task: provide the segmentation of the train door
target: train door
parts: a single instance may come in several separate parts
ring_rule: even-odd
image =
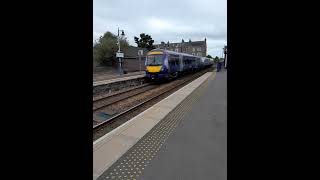
[[[170,59],[171,59],[171,55],[167,55],[167,70],[169,74],[171,71],[172,65]]]
[[[170,72],[173,73],[176,71],[176,65],[175,60],[176,58],[172,55],[171,54],[169,60]]]
[[[178,73],[180,70],[180,56],[178,56],[175,58],[176,70]]]
[[[170,73],[171,77],[175,77],[174,78],[178,76],[179,64],[179,55],[170,55],[169,61],[170,67]]]
[[[186,71],[188,69],[188,65],[187,60],[188,62],[188,57],[187,56],[183,56],[182,63],[182,71]]]
[[[179,57],[179,71],[182,72],[183,70],[183,57],[181,54]]]
[[[196,69],[199,69],[200,62],[200,58],[196,58]]]
[[[196,62],[197,58],[194,57],[192,60],[192,71],[194,71],[196,67]]]

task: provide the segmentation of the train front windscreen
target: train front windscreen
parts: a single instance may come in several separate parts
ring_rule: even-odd
[[[163,63],[164,55],[148,55],[146,61],[146,66],[161,66]]]

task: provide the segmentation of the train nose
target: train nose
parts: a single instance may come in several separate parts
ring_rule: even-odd
[[[161,71],[161,67],[163,66],[147,66],[147,71],[151,73],[156,73]]]

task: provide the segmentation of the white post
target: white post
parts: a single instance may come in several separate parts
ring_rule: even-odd
[[[141,55],[139,55],[139,71],[141,71]]]
[[[118,29],[118,52],[120,52],[120,41],[119,28]]]
[[[120,56],[118,60],[119,66],[119,74],[122,75],[122,65],[121,58]],[[120,53],[120,40],[119,27],[118,28],[118,53]]]
[[[139,62],[139,69],[141,72],[141,57],[143,54],[143,50],[138,50]]]

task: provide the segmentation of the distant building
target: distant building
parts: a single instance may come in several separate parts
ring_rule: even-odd
[[[185,53],[193,55],[200,56],[204,57],[207,56],[207,48],[206,39],[205,37],[204,41],[191,41],[191,39],[187,42],[186,42],[182,39],[181,43],[169,43],[169,40],[167,43],[163,42],[160,43],[162,44],[156,44],[154,45],[156,48],[168,50]]]
[[[141,71],[139,70],[144,71],[145,69],[145,61],[146,55],[149,51],[145,48],[143,48],[132,46],[128,46],[124,51],[123,66],[123,70],[127,71],[128,72]],[[139,60],[138,51],[141,50],[143,51],[143,55],[141,57],[141,61]]]
[[[124,56],[125,56],[124,58],[130,59],[134,59],[138,57],[138,51],[141,50],[143,51],[143,56],[145,56],[148,51],[146,48],[137,47],[133,46],[128,46],[124,51]]]

